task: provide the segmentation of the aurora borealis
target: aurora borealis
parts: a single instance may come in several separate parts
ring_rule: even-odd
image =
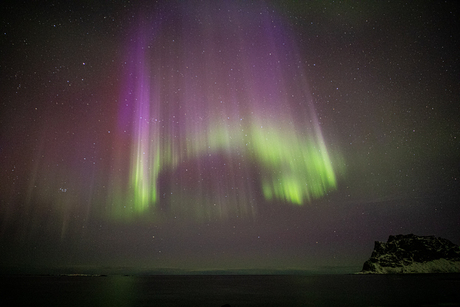
[[[454,31],[459,13],[452,5],[426,2],[412,6],[394,2],[357,4],[328,1],[239,2],[197,1],[123,2],[108,3],[43,3],[7,5],[8,16],[2,16],[0,140],[1,149],[0,204],[0,245],[5,252],[0,258],[7,268],[72,267],[125,267],[148,270],[162,268],[197,269],[260,268],[289,269],[347,268],[359,266],[369,255],[366,249],[375,240],[386,240],[389,234],[412,233],[445,237],[459,243],[458,176],[459,127],[458,36]]]
[[[207,18],[197,23],[194,7],[186,8],[179,21],[174,16],[160,24],[141,19],[128,42],[124,89],[119,100],[120,121],[116,137],[125,138],[130,145],[113,149],[121,154],[130,146],[130,154],[112,168],[117,170],[126,168],[125,161],[129,160],[129,181],[120,180],[116,172],[111,176],[115,190],[125,193],[108,193],[108,207],[113,206],[119,217],[144,212],[159,202],[159,194],[173,194],[177,204],[175,215],[183,212],[204,218],[224,217],[228,214],[243,215],[254,213],[262,191],[264,201],[277,200],[298,205],[302,205],[336,188],[336,177],[332,160],[324,141],[312,103],[304,68],[295,45],[280,23],[271,21],[269,12],[262,10],[258,16],[252,13],[236,14],[211,5],[205,14]],[[160,191],[158,179],[162,172],[178,172],[170,180],[171,186]],[[211,163],[214,174],[209,174],[214,184],[203,187],[201,177]],[[183,30],[174,37],[162,35],[165,29],[173,29],[179,22]],[[338,157],[335,168],[343,168]],[[288,76],[294,80],[286,84]]]

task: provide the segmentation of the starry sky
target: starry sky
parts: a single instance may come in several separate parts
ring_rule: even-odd
[[[102,4],[95,1],[2,3],[0,55],[0,262],[5,270],[20,272],[86,271],[115,273],[128,272],[235,270],[306,270],[311,272],[344,273],[359,271],[372,252],[373,243],[397,234],[437,235],[460,244],[460,153],[460,92],[458,8],[452,1],[358,1],[118,1]]]

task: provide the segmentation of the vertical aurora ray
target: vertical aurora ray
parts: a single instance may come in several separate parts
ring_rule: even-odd
[[[336,188],[341,157],[338,152],[330,153],[325,144],[308,89],[303,65],[293,40],[280,19],[263,7],[257,9],[246,7],[242,11],[228,3],[225,8],[210,5],[205,7],[188,7],[184,4],[176,13],[161,19],[161,23],[140,21],[135,37],[129,40],[125,73],[126,83],[120,98],[118,138],[125,139],[129,146],[122,142],[115,149],[115,156],[129,158],[129,181],[119,178],[121,174],[115,173],[112,179],[113,194],[108,196],[108,202],[117,217],[128,218],[148,211],[154,214],[182,215],[200,220],[252,215],[256,214],[258,206],[273,201],[302,205],[322,196]],[[126,168],[127,164],[123,158],[117,158],[114,169]],[[129,155],[123,154],[127,147],[131,149]]]
[[[133,165],[131,166],[132,174],[132,183],[134,190],[133,201],[135,211],[142,211],[148,206],[149,202],[156,202],[155,192],[156,186],[155,169],[151,170],[152,165],[150,165],[150,157],[155,155],[154,151],[150,152],[150,122],[149,124],[150,112],[149,85],[145,81],[145,76],[142,71],[140,74],[140,83],[137,89],[136,97],[136,113],[137,117],[135,122],[134,133],[135,142],[132,145],[132,161]]]
[[[121,95],[119,110],[119,119],[117,135],[120,140],[115,147],[115,161],[113,169],[120,170],[126,168],[126,159],[129,160],[129,172],[112,172],[112,190],[107,197],[109,207],[113,215],[122,219],[145,211],[157,202],[157,181],[160,170],[160,132],[155,118],[159,116],[159,105],[156,101],[154,93],[151,93],[151,79],[149,73],[149,65],[146,53],[147,46],[145,33],[140,29],[137,36],[132,40],[134,47],[128,46],[129,59],[125,62],[126,68],[125,86]],[[119,178],[129,173],[129,179]],[[126,155],[127,147],[131,151]]]

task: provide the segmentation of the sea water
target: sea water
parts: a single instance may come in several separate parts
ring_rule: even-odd
[[[227,304],[233,307],[244,306],[422,306],[460,306],[460,274],[418,274],[416,275],[318,275],[314,276],[258,275],[232,275],[148,276],[118,276],[96,277],[74,276],[0,276],[1,293],[0,306],[212,306],[219,307]]]

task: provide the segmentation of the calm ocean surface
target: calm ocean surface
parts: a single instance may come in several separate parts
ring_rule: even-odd
[[[0,276],[0,306],[218,306],[228,304],[232,307],[245,306],[422,306],[460,306],[460,274],[430,274],[428,275],[338,275],[292,276],[259,275],[253,276],[238,275],[234,276],[145,276],[72,277],[40,276]]]

